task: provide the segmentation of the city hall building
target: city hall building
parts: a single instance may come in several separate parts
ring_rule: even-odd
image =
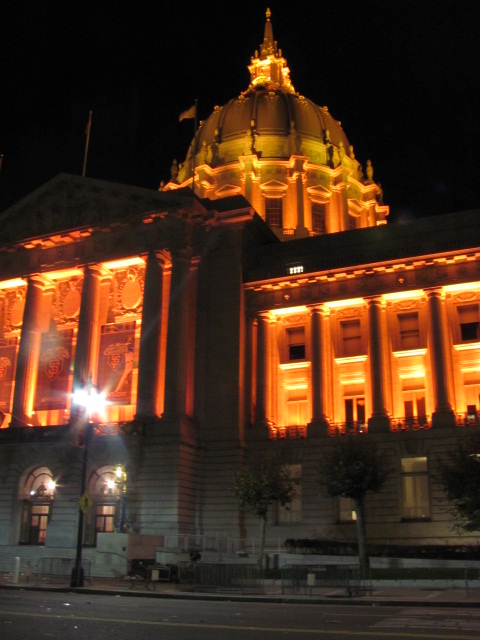
[[[200,123],[183,164],[173,163],[170,181],[157,192],[63,173],[0,215],[0,568],[9,568],[14,557],[35,565],[42,557],[75,558],[80,512],[83,517],[83,556],[94,575],[122,574],[131,560],[201,548],[206,557],[223,557],[249,546],[258,535],[257,519],[241,511],[233,491],[233,475],[243,461],[279,455],[299,481],[291,509],[273,509],[266,536],[280,548],[287,538],[356,539],[354,516],[350,502],[326,497],[320,486],[322,456],[334,437],[362,432],[388,459],[392,470],[382,491],[368,497],[366,511],[368,539],[383,544],[446,544],[455,540],[445,498],[434,478],[436,460],[479,427],[480,367],[480,211],[459,212],[401,224],[387,224],[388,211],[370,161],[362,167],[339,123],[329,112],[294,90],[286,60],[275,42],[268,11],[263,40],[249,66],[251,85]],[[73,394],[104,394],[104,407],[85,407]]]

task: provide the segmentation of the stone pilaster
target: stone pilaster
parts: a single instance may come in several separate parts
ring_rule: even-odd
[[[434,396],[435,407],[432,417],[432,428],[455,427],[455,416],[448,395],[448,390],[446,370],[446,355],[443,337],[444,325],[442,309],[442,295],[440,289],[433,289],[426,292],[428,303],[431,341],[430,346],[431,367],[434,384]]]
[[[323,323],[324,310],[323,306],[316,306],[311,311],[311,374],[312,386],[311,390],[312,400],[312,417],[308,429],[308,435],[326,435],[328,432],[328,423],[324,411],[324,387],[323,364],[323,352],[324,348],[322,327]]]
[[[12,426],[25,426],[29,425],[32,408],[33,391],[36,386],[37,372],[42,326],[42,299],[48,282],[40,275],[33,275],[29,277],[17,363],[14,395],[12,409]]]
[[[369,326],[370,364],[370,373],[372,400],[372,414],[368,421],[368,426],[369,432],[382,432],[389,431],[390,423],[385,407],[384,388],[384,357],[382,348],[381,333],[381,302],[380,298],[370,298],[368,302]]]
[[[142,322],[140,340],[137,403],[136,418],[157,418],[157,396],[159,392],[160,337],[161,333],[163,283],[163,263],[153,251],[148,257],[146,269],[143,301]]]

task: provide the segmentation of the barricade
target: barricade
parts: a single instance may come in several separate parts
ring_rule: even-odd
[[[71,579],[72,571],[75,564],[75,559],[67,557],[45,557],[38,560],[34,573],[37,584],[69,584]],[[85,581],[91,582],[91,564],[90,560],[83,558],[82,565]]]
[[[315,589],[326,588],[345,590],[348,596],[361,595],[372,592],[372,586],[369,569],[358,565],[327,565],[285,565],[281,571],[282,594],[297,594],[314,595]]]
[[[191,562],[180,562],[177,568],[177,588],[181,590],[198,591],[239,593],[246,594],[260,594],[264,592],[263,573],[256,564],[234,564]]]

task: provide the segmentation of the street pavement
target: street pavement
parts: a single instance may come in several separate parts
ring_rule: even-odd
[[[0,588],[59,591],[75,591],[133,597],[217,600],[324,604],[345,604],[386,606],[399,605],[443,607],[469,607],[480,608],[480,585],[478,580],[468,583],[457,582],[453,585],[446,585],[425,582],[420,586],[414,583],[398,585],[379,581],[373,581],[372,589],[360,594],[348,595],[345,589],[335,588],[304,588],[283,593],[281,584],[274,581],[265,581],[261,592],[242,592],[238,589],[230,591],[192,591],[181,585],[168,582],[151,583],[142,589],[135,585],[127,578],[94,578],[85,581],[84,587],[76,589],[70,587],[66,580],[49,582],[37,581],[35,576],[26,577],[23,573],[19,577],[18,582],[14,585],[12,573],[0,572]]]

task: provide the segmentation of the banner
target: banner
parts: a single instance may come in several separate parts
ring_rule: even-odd
[[[0,410],[7,413],[11,413],[11,405],[12,387],[15,373],[17,350],[17,337],[12,338],[4,338],[0,339]]]
[[[41,340],[38,371],[36,393],[34,407],[34,411],[45,410],[66,409],[67,403],[70,363],[72,351],[73,330],[63,331],[55,331],[41,334]]]
[[[107,403],[112,404],[123,405],[131,403],[132,376],[134,361],[135,321],[129,323],[104,325],[101,330],[98,372],[98,384],[99,390],[105,393]]]

